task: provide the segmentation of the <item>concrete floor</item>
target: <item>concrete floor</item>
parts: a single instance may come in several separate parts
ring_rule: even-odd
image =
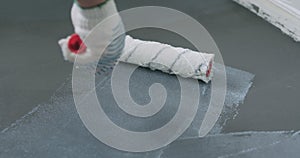
[[[224,132],[255,131],[300,130],[300,109],[298,101],[299,93],[296,92],[300,87],[300,74],[298,70],[300,66],[300,45],[271,25],[242,7],[229,0],[187,0],[183,3],[180,1],[162,0],[137,0],[128,2],[120,0],[116,0],[120,10],[143,5],[158,5],[173,8],[186,13],[193,17],[206,27],[217,43],[223,56],[226,65],[253,73],[257,76],[244,104],[240,106],[239,114],[235,119],[228,122]],[[15,6],[10,0],[1,5],[0,24],[0,43],[2,54],[0,61],[0,130],[6,127],[39,104],[47,101],[54,92],[71,72],[72,65],[63,61],[57,43],[58,39],[73,32],[69,18],[69,10],[72,0],[62,1],[57,0],[47,1],[30,0],[25,2],[21,1],[13,11],[9,6]],[[158,39],[176,45],[185,45],[189,48],[189,44],[180,43],[178,39],[166,32],[162,32],[155,30],[140,31],[131,32],[137,37],[148,39]]]

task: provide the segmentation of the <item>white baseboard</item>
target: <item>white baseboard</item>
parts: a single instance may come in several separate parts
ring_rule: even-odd
[[[282,32],[290,36],[295,40],[299,42],[300,42],[300,1],[298,0],[233,0],[236,2],[249,9],[253,12],[271,23],[277,27],[281,29]]]

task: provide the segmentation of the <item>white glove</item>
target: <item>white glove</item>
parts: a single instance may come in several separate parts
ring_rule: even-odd
[[[106,56],[117,58],[121,55],[124,45],[125,35],[119,36],[120,34],[124,33],[124,28],[121,19],[118,14],[115,4],[114,0],[108,0],[105,4],[100,7],[97,7],[89,9],[83,9],[78,6],[78,4],[74,3],[71,12],[71,17],[74,28],[76,34],[71,35],[66,38],[59,41],[64,59],[71,62],[74,62],[76,57],[78,63],[85,64],[94,62],[98,62],[99,54],[103,52],[102,58],[107,58]],[[101,23],[104,19],[108,19],[109,22]],[[81,40],[85,40],[87,37],[87,41],[83,41],[84,45]]]

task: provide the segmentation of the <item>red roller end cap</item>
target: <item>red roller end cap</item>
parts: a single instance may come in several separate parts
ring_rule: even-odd
[[[209,64],[209,67],[206,73],[206,77],[209,77],[211,73],[212,65],[212,60]]]
[[[72,34],[68,42],[68,47],[71,52],[75,54],[80,54],[85,52],[87,47],[86,46],[83,42],[78,34]]]

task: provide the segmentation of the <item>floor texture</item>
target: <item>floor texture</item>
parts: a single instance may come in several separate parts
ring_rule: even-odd
[[[142,0],[129,2],[117,0],[119,10],[146,5],[158,5],[173,8],[186,13],[199,21],[211,34],[217,43],[222,54],[226,65],[255,74],[254,83],[244,102],[239,108],[239,113],[233,120],[229,120],[223,128],[223,133],[249,131],[283,131],[300,130],[300,111],[298,99],[298,93],[300,74],[298,70],[300,66],[300,44],[295,42],[289,37],[281,33],[280,30],[230,0],[188,0],[183,3],[179,1]],[[3,56],[0,60],[0,107],[0,130],[4,129],[39,105],[47,101],[66,79],[72,71],[72,65],[63,61],[57,41],[71,33],[72,29],[69,17],[69,11],[72,1],[41,1],[31,0],[23,2],[13,9],[5,6],[15,6],[11,0],[0,6],[0,35],[1,33],[0,44]],[[130,32],[132,36],[148,40],[155,40],[177,46],[192,47],[188,42],[169,32],[155,29],[142,29]],[[279,143],[274,147],[272,143],[261,149],[257,150],[246,156],[253,157],[263,153],[272,158],[278,149],[289,149],[291,153],[299,141],[297,133],[290,141]],[[238,152],[232,155],[227,153],[228,157],[242,155],[246,152]],[[258,137],[262,134],[253,134],[249,138]],[[250,146],[246,151],[252,151]],[[173,153],[166,152],[165,155]],[[277,155],[285,152],[279,152]],[[281,134],[276,138],[280,138]],[[272,134],[277,135],[277,132]]]

